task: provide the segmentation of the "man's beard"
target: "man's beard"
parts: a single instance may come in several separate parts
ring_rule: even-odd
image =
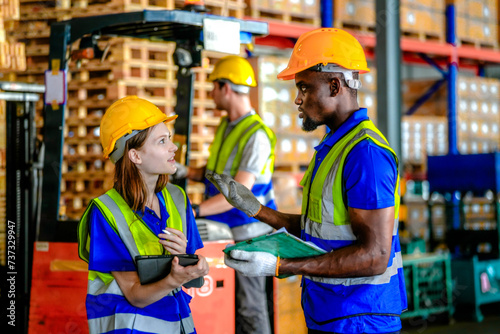
[[[310,132],[315,130],[320,124],[317,123],[310,118],[304,115],[302,126],[302,130],[306,132]]]

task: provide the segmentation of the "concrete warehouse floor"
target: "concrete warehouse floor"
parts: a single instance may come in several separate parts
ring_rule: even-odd
[[[405,319],[403,322],[403,329],[401,334],[487,334],[500,334],[500,303],[494,303],[481,306],[481,309],[485,319],[479,323],[472,320],[470,314],[458,314],[456,313],[449,323],[443,316],[431,316],[426,320],[421,318]]]

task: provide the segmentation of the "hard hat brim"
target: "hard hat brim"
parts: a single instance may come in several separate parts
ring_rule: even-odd
[[[166,116],[165,114],[165,118],[154,124],[149,125],[145,124],[145,126],[136,126],[134,130],[143,130],[161,123],[165,124],[170,122],[174,120],[178,117],[178,115]],[[111,140],[110,147],[114,147],[116,143],[117,140],[122,137],[125,133],[120,136]],[[104,150],[103,155],[104,158],[109,158],[110,153],[111,154],[113,150],[110,151]]]
[[[286,68],[277,75],[278,80],[292,80],[294,79],[296,74],[305,70],[315,65],[321,64],[319,63],[316,64],[314,64],[306,66],[302,68],[297,68],[293,69],[289,68]],[[367,69],[357,70],[353,70],[351,71],[356,71],[360,74],[369,73],[371,69],[365,68]]]

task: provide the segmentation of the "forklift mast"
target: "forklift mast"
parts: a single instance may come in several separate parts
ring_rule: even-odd
[[[189,162],[190,137],[194,78],[192,67],[201,66],[201,53],[203,49],[226,52],[236,49],[228,47],[229,41],[237,41],[237,51],[241,43],[251,43],[252,36],[262,36],[268,34],[268,26],[266,22],[251,21],[181,10],[145,10],[143,11],[77,18],[52,24],[50,37],[49,70],[46,74],[46,89],[44,115],[44,134],[45,160],[44,158],[41,214],[37,223],[37,241],[76,242],[77,221],[59,221],[60,188],[62,175],[64,112],[66,104],[67,87],[66,74],[69,60],[67,48],[81,38],[80,46],[85,48],[74,54],[77,58],[94,57],[104,57],[107,50],[99,50],[96,40],[101,36],[142,38],[158,41],[177,42],[173,60],[178,67],[175,112],[179,115],[174,126],[175,135],[183,136],[186,145],[184,161]],[[231,38],[223,35],[229,33]]]

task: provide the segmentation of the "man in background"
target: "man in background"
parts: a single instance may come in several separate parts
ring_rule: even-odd
[[[214,83],[212,96],[217,109],[227,111],[227,116],[223,117],[217,129],[206,167],[200,168],[180,168],[176,178],[184,176],[192,180],[205,183],[206,187],[205,196],[206,200],[198,205],[192,204],[196,216],[227,224],[231,228],[233,239],[237,242],[267,234],[273,230],[269,225],[260,222],[256,219],[233,207],[211,182],[204,177],[206,172],[230,175],[252,193],[262,205],[276,209],[271,178],[274,170],[274,150],[276,141],[274,133],[267,127],[253,109],[249,97],[250,88],[257,85],[253,69],[247,60],[238,56],[227,56],[218,61],[208,79]],[[267,302],[266,277],[248,277],[236,272],[236,334],[271,334]]]

